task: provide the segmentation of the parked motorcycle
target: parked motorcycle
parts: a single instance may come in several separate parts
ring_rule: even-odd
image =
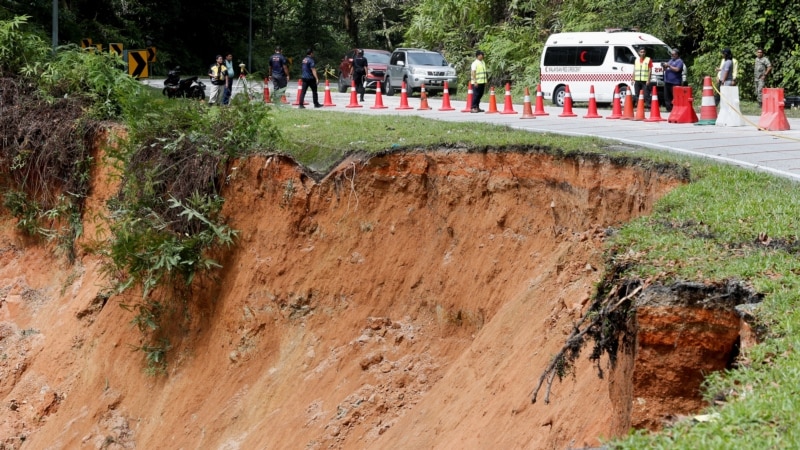
[[[203,100],[206,98],[205,93],[205,84],[198,80],[198,76],[188,77],[190,78],[180,79],[180,65],[174,69],[169,71],[166,79],[164,83],[165,86],[161,93],[169,98],[181,97],[182,98],[191,98]]]

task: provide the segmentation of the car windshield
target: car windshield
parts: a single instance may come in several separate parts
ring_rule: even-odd
[[[668,61],[671,57],[671,52],[669,48],[665,45],[653,44],[648,45],[635,45],[633,46],[637,54],[642,47],[646,50],[646,56],[650,57],[654,61]]]
[[[409,64],[421,65],[440,66],[447,66],[447,62],[440,54],[432,52],[428,53],[408,53]]]
[[[382,53],[365,52],[365,56],[369,63],[382,64],[388,64],[390,60],[390,54],[380,52]]]

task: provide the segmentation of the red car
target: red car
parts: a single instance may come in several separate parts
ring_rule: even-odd
[[[364,56],[367,60],[368,64],[368,72],[365,77],[365,88],[375,90],[378,82],[383,82],[385,74],[391,55],[388,51],[372,49],[364,49]],[[355,49],[348,52],[344,57],[339,67],[338,84],[339,93],[346,93],[352,82],[352,62],[356,51]],[[381,86],[382,93],[386,94],[386,86]]]

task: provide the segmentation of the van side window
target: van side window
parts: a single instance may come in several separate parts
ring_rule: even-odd
[[[615,62],[619,63],[628,64],[634,64],[636,57],[633,53],[628,47],[622,46],[615,46],[614,48]]]
[[[580,46],[568,47],[547,47],[544,59],[544,66],[600,66],[604,63],[608,48],[607,46]]]

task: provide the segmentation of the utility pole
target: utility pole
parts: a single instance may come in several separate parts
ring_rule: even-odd
[[[253,6],[253,2],[254,1],[250,0],[249,24],[248,45],[248,71],[252,72],[253,68],[252,63],[252,22]]]
[[[53,0],[52,3],[52,47],[54,53],[58,44],[58,0]]]

